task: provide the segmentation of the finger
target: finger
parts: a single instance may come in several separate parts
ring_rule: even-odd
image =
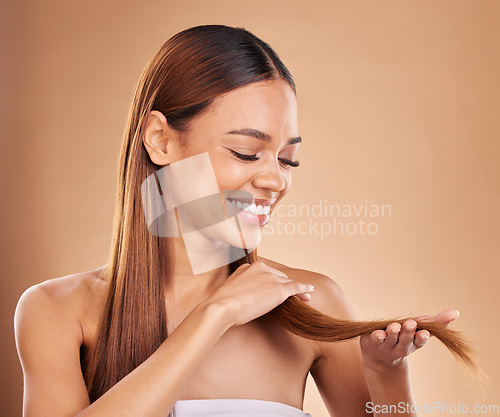
[[[399,334],[398,344],[406,348],[410,347],[413,343],[415,334],[415,330],[417,326],[416,320],[409,319],[404,322],[402,326],[401,330]]]
[[[418,348],[420,348],[425,345],[425,344],[430,337],[432,335],[426,330],[421,330],[417,332],[416,332],[413,343]]]
[[[383,330],[376,330],[372,332],[370,336],[370,340],[377,345],[379,345],[383,343],[386,339],[386,332]]]
[[[451,309],[453,310],[445,310],[440,312],[436,317],[436,321],[447,325],[448,324],[455,320],[459,317],[459,311],[455,309]]]
[[[387,335],[385,340],[386,340],[387,345],[391,346],[396,344],[398,341],[399,333],[401,329],[401,325],[399,323],[395,322],[396,323],[392,323],[387,327],[386,331]]]
[[[261,266],[262,268],[272,273],[277,276],[288,277],[284,272],[278,269],[272,267],[264,263]]]
[[[282,273],[278,275],[273,272],[269,271],[264,271],[260,273],[259,272],[260,277],[269,280],[269,282],[284,284],[285,283],[293,282],[293,280],[289,279],[286,275]]]
[[[281,281],[286,280],[286,282],[290,282],[293,281],[293,280],[289,278],[286,274],[281,271],[277,270],[273,270],[275,271],[266,271],[263,273],[267,274],[272,277],[280,279]]]
[[[294,295],[306,293],[313,291],[314,291],[314,286],[302,283],[295,281],[291,281],[283,284],[283,286],[287,292],[289,292],[290,295]]]
[[[447,325],[459,317],[459,311],[455,309],[447,310],[442,311],[435,316],[429,315],[424,315],[416,317],[415,320],[418,322],[427,322],[431,321],[434,322],[438,322]]]
[[[280,281],[285,282],[292,282],[293,280],[288,277],[289,276],[283,275],[276,275],[274,276],[280,280]]]
[[[294,296],[296,297],[303,301],[309,301],[311,299],[311,295],[310,293],[306,292],[307,293],[297,294]]]

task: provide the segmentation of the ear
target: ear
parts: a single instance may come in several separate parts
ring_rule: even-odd
[[[166,117],[160,112],[156,110],[152,110],[148,116],[144,130],[143,138],[143,142],[152,162],[158,165],[167,165],[181,159],[179,154],[180,142],[179,138],[180,134],[175,130],[169,126]]]

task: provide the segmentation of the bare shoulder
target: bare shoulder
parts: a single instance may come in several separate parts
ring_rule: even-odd
[[[104,281],[100,275],[104,267],[95,270],[78,273],[56,278],[50,279],[30,287],[21,295],[16,308],[16,315],[20,310],[31,309],[38,305],[58,307],[64,309],[74,309],[82,306],[85,301],[101,292],[104,287]]]
[[[338,318],[355,319],[355,314],[339,284],[333,279],[323,274],[305,269],[293,268],[285,265],[265,258],[259,257],[262,262],[285,273],[292,280],[312,285],[316,288],[311,293],[311,300],[307,301],[310,306],[327,315]]]
[[[17,304],[14,319],[16,338],[18,345],[26,334],[32,334],[41,330],[47,331],[47,327],[63,329],[69,332],[79,339],[83,337],[81,329],[81,321],[90,302],[103,293],[105,282],[99,277],[104,267],[95,270],[73,274],[66,276],[47,280],[32,286],[23,292]]]
[[[104,281],[99,279],[99,269],[48,280],[29,288],[21,295],[16,308],[14,322],[16,345],[24,376],[24,393],[23,412],[27,415],[74,415],[89,405],[89,398],[81,367],[80,349],[84,342],[84,328],[82,320],[93,302],[94,296],[104,292]]]

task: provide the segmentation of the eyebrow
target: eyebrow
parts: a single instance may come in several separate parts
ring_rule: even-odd
[[[244,129],[231,130],[225,134],[238,135],[249,136],[266,142],[270,142],[272,140],[270,135],[267,134],[256,129],[248,128],[242,128]],[[299,136],[290,139],[287,143],[287,145],[291,145],[297,143],[301,143],[303,139]]]

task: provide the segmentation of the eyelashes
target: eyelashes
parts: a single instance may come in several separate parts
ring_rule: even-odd
[[[246,161],[256,161],[259,159],[256,154],[254,155],[242,154],[230,149],[229,149],[234,156],[235,156],[239,159]],[[280,162],[288,166],[293,167],[298,167],[299,165],[299,161],[293,161],[282,158],[278,158]]]
[[[291,167],[298,167],[299,165],[299,161],[293,161],[281,158],[279,160],[283,163]]]
[[[255,161],[259,159],[257,156],[258,155],[252,155],[242,154],[237,152],[233,150],[229,150],[231,151],[233,155],[242,160],[249,161]]]

